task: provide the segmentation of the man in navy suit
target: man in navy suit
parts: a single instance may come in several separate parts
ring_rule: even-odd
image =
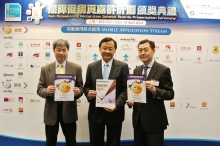
[[[83,92],[83,86],[82,71],[81,67],[77,64],[67,61],[68,54],[70,45],[68,41],[62,39],[58,39],[53,42],[53,49],[56,61],[42,67],[38,84],[37,90],[37,94],[41,97],[45,99],[44,119],[46,136],[46,146],[56,146],[58,132],[59,130],[59,123],[60,123],[63,133],[65,137],[67,146],[76,146],[76,122],[78,119],[76,99],[78,99],[82,96]],[[63,74],[71,74],[76,75],[75,86],[72,90],[74,91],[74,101],[54,101],[55,83],[55,74],[59,73],[58,64],[62,65],[61,69]]]
[[[113,59],[115,53],[117,48],[117,44],[115,40],[109,37],[106,37],[101,40],[99,44],[99,49],[102,59],[92,63],[88,65],[86,76],[86,79],[84,87],[84,93],[87,98],[89,103],[90,103],[89,108],[88,118],[89,122],[90,140],[90,146],[104,146],[104,141],[105,125],[107,129],[107,146],[120,146],[120,140],[122,125],[123,120],[124,122],[124,105],[127,99],[127,74],[129,74],[129,69],[127,64],[123,62]],[[96,79],[103,79],[104,66],[107,62],[109,75],[108,79],[112,79],[116,80],[116,103],[114,107],[96,107],[96,94],[97,96],[96,87]]]
[[[143,64],[134,69],[133,74],[144,74],[147,76],[147,80],[145,81],[146,91],[146,103],[139,103],[128,100],[127,101],[128,106],[131,107],[133,106],[133,116],[134,138],[134,146],[164,146],[164,130],[167,129],[168,121],[164,103],[164,100],[172,100],[174,97],[173,84],[171,76],[170,69],[162,64],[156,62],[153,58],[155,51],[155,43],[152,41],[146,39],[139,42],[138,47],[138,51],[139,57]]]

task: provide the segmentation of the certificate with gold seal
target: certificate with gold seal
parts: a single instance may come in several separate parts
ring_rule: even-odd
[[[111,107],[115,106],[116,94],[116,80],[97,79],[96,82],[96,93],[97,91],[96,100],[96,107]]]
[[[55,95],[54,100],[57,101],[74,101],[74,93],[73,89],[75,85],[76,76],[71,74],[55,74]]]
[[[144,83],[146,79],[145,75],[138,75],[132,74],[128,74],[127,77],[127,88],[128,100],[130,100],[134,102],[145,103],[146,103],[146,88]]]

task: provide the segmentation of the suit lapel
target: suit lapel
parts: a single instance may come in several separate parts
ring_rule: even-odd
[[[103,79],[102,73],[102,69],[101,60],[97,61],[97,62],[93,70],[93,72],[97,79]]]
[[[55,66],[55,62],[53,63],[51,63],[48,68],[48,69],[49,83],[53,85],[54,85],[55,76],[56,70],[55,72],[56,67]]]
[[[143,70],[143,65],[142,65],[138,67],[135,74],[142,74]]]
[[[66,63],[65,74],[72,74],[72,68],[68,61],[66,61]]]
[[[151,69],[149,74],[148,75],[147,80],[151,80],[154,76],[156,73],[158,69],[158,65],[156,61],[155,61]]]
[[[114,79],[115,76],[118,70],[118,65],[114,59],[113,60],[112,65],[109,76],[109,79]]]

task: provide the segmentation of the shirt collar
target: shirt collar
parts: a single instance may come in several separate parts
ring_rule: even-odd
[[[102,58],[102,67],[104,67],[105,63],[107,63],[109,66],[111,68],[113,60],[113,58],[108,62],[105,62]]]
[[[152,68],[153,65],[155,61],[153,58],[152,60],[147,66],[147,67]],[[142,66],[145,67],[145,65]]]
[[[66,59],[62,64],[62,65],[65,69],[66,65]],[[60,62],[59,64],[56,60],[56,67],[60,64]]]

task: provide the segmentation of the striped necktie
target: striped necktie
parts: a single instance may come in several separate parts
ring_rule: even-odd
[[[147,79],[147,70],[149,67],[148,66],[144,66],[144,74],[146,77],[146,81]]]

